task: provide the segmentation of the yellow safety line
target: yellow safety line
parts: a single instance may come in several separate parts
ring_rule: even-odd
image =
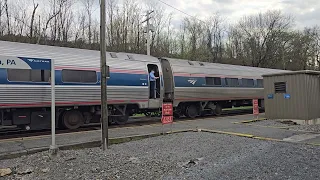
[[[233,124],[237,124],[244,123],[242,124],[246,123],[249,123],[259,121],[266,120],[266,118],[260,118],[258,119],[246,120],[238,122],[233,122]]]
[[[243,137],[247,137],[251,138],[255,136],[251,134],[238,133],[232,132],[221,131],[215,130],[201,129],[201,131],[208,132],[217,133],[221,134],[234,135]]]
[[[290,128],[295,126],[279,126],[281,127],[276,126],[272,126],[258,125],[251,124],[247,124],[245,125],[252,126],[263,127],[270,128],[281,129],[285,129]]]
[[[279,141],[279,142],[283,140],[271,138],[256,136],[254,136],[253,139],[265,140],[274,141]]]
[[[320,146],[320,144],[318,143],[307,143],[308,145],[319,146]]]

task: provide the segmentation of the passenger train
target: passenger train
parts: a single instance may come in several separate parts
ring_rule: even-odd
[[[131,116],[138,113],[160,112],[163,102],[172,102],[174,107],[174,114],[176,118],[183,116],[194,118],[206,113],[220,115],[223,108],[248,104],[255,98],[259,99],[259,106],[263,108],[263,86],[262,75],[272,73],[283,72],[280,70],[201,62],[169,58],[160,58],[139,54],[106,52],[110,76],[107,82],[107,98],[110,123],[125,124]],[[61,47],[0,41],[0,56],[38,58],[53,59],[55,71],[56,111],[56,126],[74,130],[85,124],[100,122],[100,79],[100,51]],[[15,126],[26,129],[35,130],[50,128],[51,117],[50,112],[51,99],[50,70],[34,69],[10,69],[0,68],[0,126],[5,127]],[[149,75],[150,70],[154,70],[159,78],[156,82],[156,98],[150,98]]]

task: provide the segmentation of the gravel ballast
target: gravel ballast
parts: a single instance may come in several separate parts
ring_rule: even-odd
[[[315,146],[258,140],[247,138],[201,132],[189,132],[156,137],[111,146],[105,153],[99,148],[76,150],[60,151],[58,156],[54,159],[50,159],[47,152],[38,153],[20,158],[0,161],[0,168],[9,168],[13,171],[10,176],[5,176],[4,179],[86,179],[188,179],[320,179],[319,169],[320,165],[320,147]]]
[[[293,122],[289,120],[261,120],[263,121],[258,121],[250,123],[250,124],[255,125],[269,126],[278,127],[286,127],[290,130],[303,131],[313,132],[320,133],[320,124],[308,125],[303,125],[293,124]]]

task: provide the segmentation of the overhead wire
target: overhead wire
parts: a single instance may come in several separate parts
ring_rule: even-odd
[[[178,11],[188,16],[198,20],[199,21],[203,22],[204,23],[206,22],[202,20],[197,18],[197,17],[191,15],[173,6],[161,0],[157,0],[160,2]]]

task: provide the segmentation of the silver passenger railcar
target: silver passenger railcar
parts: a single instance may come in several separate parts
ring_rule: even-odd
[[[262,74],[282,72],[279,70],[220,64],[200,62],[167,58],[157,58],[150,56],[138,54],[106,52],[107,58],[107,64],[110,68],[110,77],[107,84],[109,118],[111,122],[123,124],[128,120],[129,116],[137,113],[160,112],[163,101],[173,102],[175,110],[175,116],[179,117],[185,115],[192,118],[207,113],[220,115],[222,108],[250,104],[253,98],[258,98],[262,107],[263,99]],[[0,41],[0,56],[7,56],[54,59],[55,65],[57,126],[74,129],[83,125],[100,121],[100,51],[71,48],[49,46]],[[50,128],[50,85],[49,81],[50,71],[29,69],[25,70],[17,69],[0,69],[0,126],[17,126],[28,129],[41,129]],[[155,70],[157,76],[161,77],[156,82],[156,98],[150,98],[149,70]]]
[[[184,115],[190,117],[194,117],[206,113],[215,114],[219,115],[222,111],[222,108],[226,108],[234,106],[251,105],[253,99],[259,99],[259,105],[263,108],[263,88],[262,75],[265,74],[280,72],[285,72],[282,70],[262,68],[243,66],[202,62],[190,61],[179,59],[166,58],[169,62],[172,70],[174,85],[173,95],[174,105],[176,108],[175,115],[178,117]],[[164,75],[167,73],[163,70]]]
[[[56,87],[57,125],[61,125],[67,128],[74,129],[84,124],[94,122],[99,122],[100,117],[100,55],[99,51],[80,49],[10,42],[0,41],[0,56],[7,56],[55,59]],[[5,126],[10,126],[15,125],[29,129],[37,129],[50,128],[50,108],[51,95],[49,79],[50,72],[46,70],[18,69],[0,69],[0,106],[1,118],[0,125]],[[158,69],[157,73],[161,75],[160,61],[155,57],[137,54],[121,53],[111,53],[107,52],[107,64],[110,68],[110,77],[107,88],[110,120],[116,123],[120,124],[124,123],[128,120],[128,116],[141,111],[143,112],[149,109],[160,109],[162,101],[160,102],[162,92],[160,86],[158,89],[158,99],[149,101],[148,69]]]

